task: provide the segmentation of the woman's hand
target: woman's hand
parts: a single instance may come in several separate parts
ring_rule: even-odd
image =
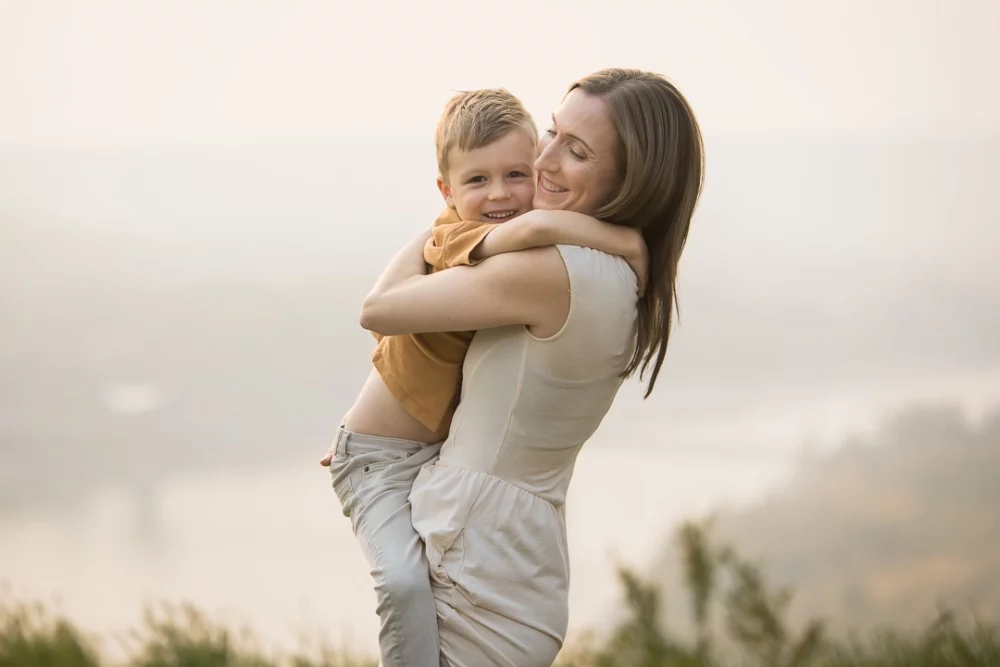
[[[384,271],[379,281],[392,281],[415,275],[422,275],[427,273],[429,267],[424,258],[423,250],[428,241],[432,238],[432,228],[427,228],[416,235],[400,249],[396,256],[408,261],[403,264],[402,268],[406,269],[409,263],[406,277],[401,274],[395,275],[389,275],[388,270]],[[395,258],[391,264],[395,263]]]
[[[382,295],[392,291],[414,277],[425,275],[428,267],[424,259],[423,249],[432,234],[429,228],[418,234],[400,249],[387,266],[365,299],[362,309],[363,314],[370,310],[370,303],[379,300]],[[368,329],[364,324],[362,320],[362,326]]]
[[[423,263],[423,249],[427,242],[432,236],[433,231],[432,227],[428,227],[413,237],[407,247],[413,247]],[[424,262],[424,266],[426,267],[426,262]]]

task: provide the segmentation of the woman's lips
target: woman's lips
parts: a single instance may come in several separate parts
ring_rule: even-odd
[[[546,192],[553,194],[561,194],[569,191],[568,189],[561,187],[540,174],[539,177],[539,187]]]

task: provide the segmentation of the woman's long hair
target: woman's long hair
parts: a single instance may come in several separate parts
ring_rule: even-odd
[[[678,262],[686,242],[691,220],[701,192],[704,172],[704,150],[700,128],[688,103],[676,87],[660,75],[639,70],[614,68],[599,71],[574,83],[567,92],[577,89],[605,100],[618,135],[617,162],[621,183],[619,193],[594,214],[598,218],[641,230],[649,252],[649,279],[646,291],[639,301],[636,349],[624,375],[630,376],[638,370],[641,379],[651,364],[652,369],[644,397],[650,396],[664,360],[675,310],[679,313],[676,291]]]

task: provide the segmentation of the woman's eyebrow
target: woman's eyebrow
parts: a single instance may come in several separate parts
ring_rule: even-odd
[[[576,135],[568,132],[566,134],[571,138],[582,144],[590,153],[596,153],[583,139]],[[558,126],[554,112],[552,115],[552,122],[554,127]]]

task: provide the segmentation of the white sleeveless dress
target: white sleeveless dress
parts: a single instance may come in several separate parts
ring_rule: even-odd
[[[557,245],[567,269],[572,296],[568,318],[560,332],[546,339],[536,338],[523,326],[507,326],[477,332],[465,360],[461,402],[437,462],[420,470],[410,495],[413,525],[425,543],[437,608],[442,661],[447,667],[549,667],[562,645],[567,626],[569,573],[564,504],[578,451],[600,424],[621,385],[621,375],[633,353],[637,318],[637,288],[635,275],[622,258],[587,248]]]

